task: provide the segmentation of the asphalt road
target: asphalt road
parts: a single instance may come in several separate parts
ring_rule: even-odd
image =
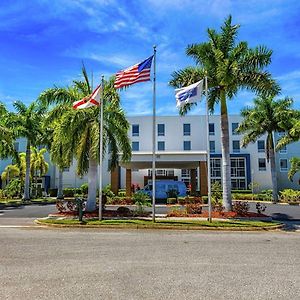
[[[1,246],[0,257],[1,299],[123,299],[198,299],[299,299],[300,291],[300,239],[298,233],[276,232],[259,232],[255,233],[245,232],[208,232],[132,230],[128,231],[82,229],[35,229],[1,228],[0,233]]]

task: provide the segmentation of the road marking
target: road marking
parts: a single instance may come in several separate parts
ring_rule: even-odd
[[[35,225],[0,225],[0,228],[39,228],[39,226]]]

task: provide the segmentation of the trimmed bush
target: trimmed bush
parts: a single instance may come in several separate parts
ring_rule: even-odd
[[[175,198],[169,197],[171,198],[167,198],[167,204],[176,204],[177,203],[177,199]]]
[[[291,189],[285,189],[282,191],[280,191],[280,200],[283,202],[293,204],[300,203],[300,191]]]
[[[64,198],[65,197],[74,197],[75,191],[75,189],[71,188],[67,188],[63,189]]]
[[[50,197],[56,197],[57,195],[58,189],[56,188],[51,189],[51,187],[48,191]]]

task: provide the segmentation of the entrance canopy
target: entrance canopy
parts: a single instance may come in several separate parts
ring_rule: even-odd
[[[206,161],[206,157],[207,151],[156,151],[156,168],[161,168],[184,169],[194,169],[199,167],[199,161]],[[148,151],[143,152],[141,151],[136,151],[132,153],[132,157],[130,162],[125,163],[119,162],[120,166],[127,169],[152,169],[152,152]]]

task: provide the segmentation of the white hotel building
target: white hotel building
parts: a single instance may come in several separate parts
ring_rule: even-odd
[[[156,171],[157,179],[170,179],[181,180],[191,185],[193,191],[199,190],[201,194],[207,194],[206,157],[206,116],[157,116],[156,121]],[[152,159],[152,116],[127,117],[131,125],[128,134],[132,144],[132,158],[130,162],[121,165],[112,172],[107,171],[108,160],[104,158],[103,185],[111,183],[112,189],[116,192],[118,188],[124,188],[130,195],[132,183],[143,187],[151,177]],[[245,148],[240,148],[242,136],[234,133],[241,119],[240,115],[229,115],[229,122],[232,189],[240,190],[247,189],[251,182],[259,183],[259,190],[271,188],[271,181],[270,164],[266,161],[265,148],[265,136],[261,137],[258,141]],[[287,175],[290,165],[289,161],[291,157],[300,155],[300,142],[289,145],[284,149],[276,153],[277,176],[279,190],[286,188],[292,188],[299,189],[299,174],[292,183],[288,180]],[[220,116],[210,116],[209,129],[211,164],[211,181],[222,180],[221,156]],[[75,175],[76,162],[64,172],[64,187],[78,187],[87,181],[86,177],[80,178]],[[49,162],[50,166],[48,174],[39,181],[42,186],[47,188],[57,188],[58,182],[58,169]],[[20,152],[25,152],[26,142],[22,139],[15,144]],[[2,172],[7,164],[11,163],[11,160],[0,161],[0,172]],[[280,133],[275,133],[275,141],[280,137]],[[48,153],[45,158],[49,161]]]

